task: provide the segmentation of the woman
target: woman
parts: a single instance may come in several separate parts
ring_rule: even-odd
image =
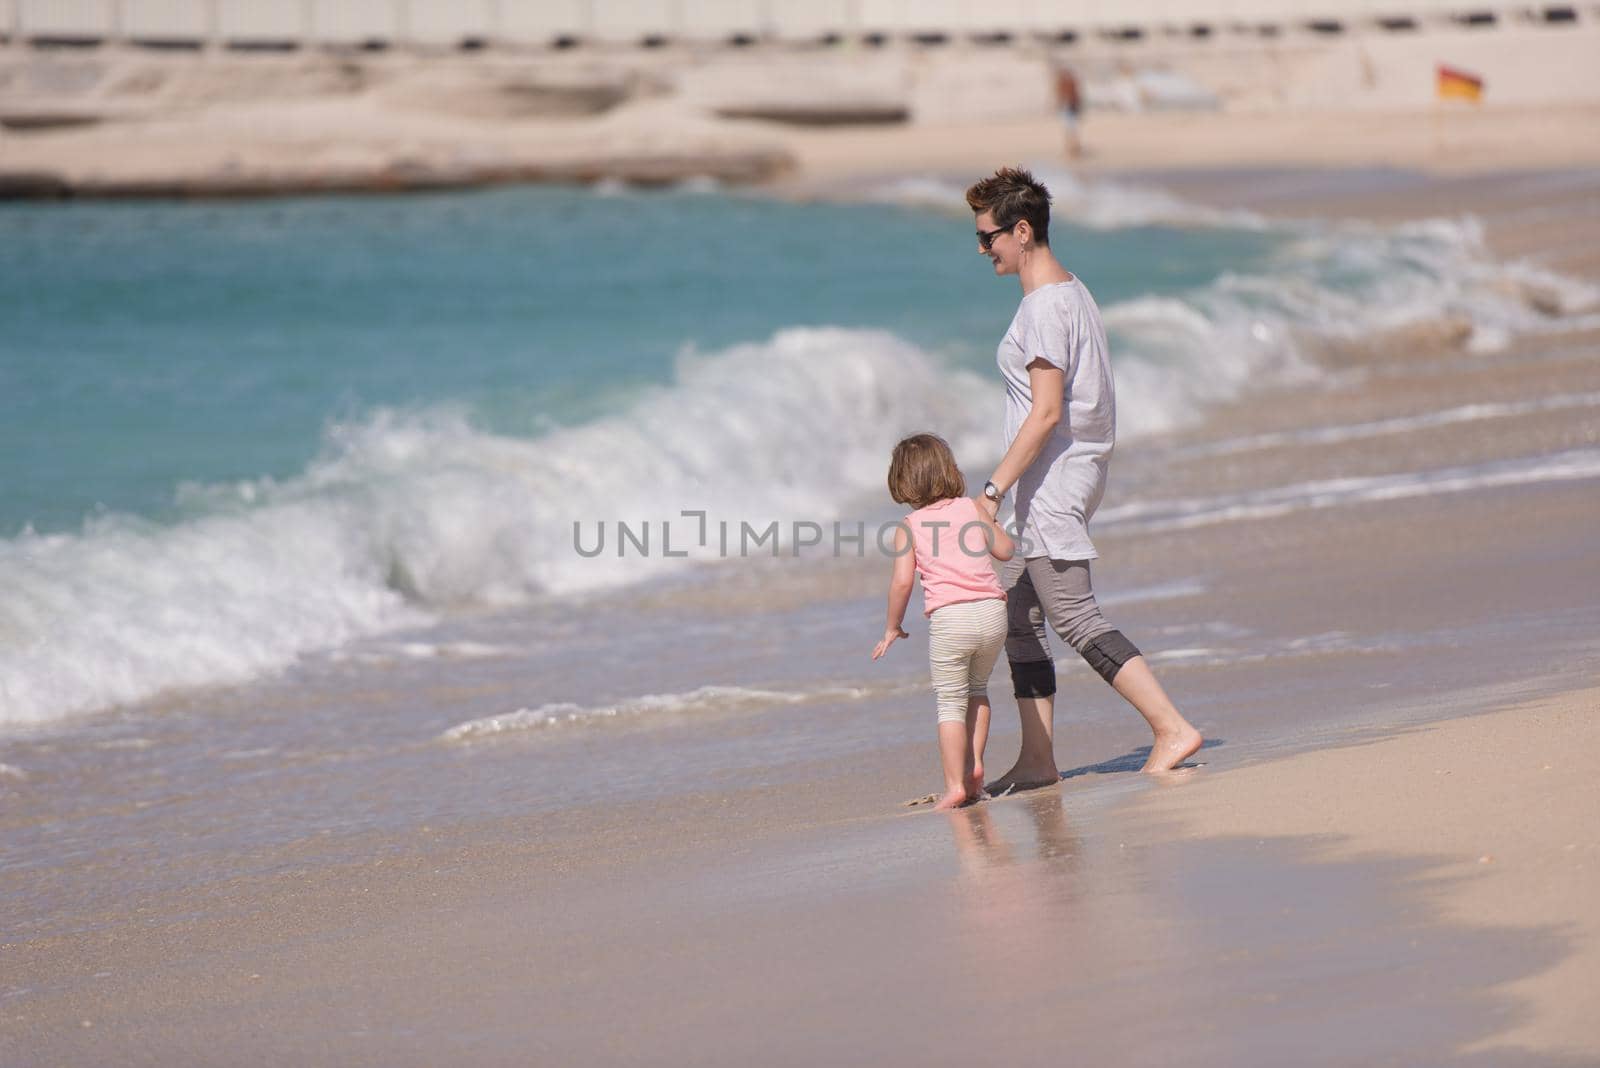
[[[991,793],[1056,782],[1059,776],[1053,753],[1054,665],[1048,646],[1046,623],[1144,716],[1155,738],[1143,772],[1169,771],[1201,748],[1202,736],[1176,709],[1135,646],[1101,615],[1090,585],[1089,561],[1098,556],[1086,527],[1103,494],[1115,433],[1114,391],[1104,327],[1088,289],[1056,260],[1049,246],[1049,195],[1027,171],[1005,167],[967,190],[967,202],[975,214],[979,250],[991,260],[996,276],[1017,275],[1024,296],[996,356],[1006,384],[1005,453],[977,502],[992,519],[1012,488],[1019,539],[1016,554],[1000,573],[1008,604],[1007,655],[1022,724],[1022,747],[1016,766],[989,787]]]

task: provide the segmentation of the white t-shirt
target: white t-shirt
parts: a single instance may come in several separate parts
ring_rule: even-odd
[[[1016,521],[1028,543],[1026,556],[1068,560],[1096,559],[1098,555],[1086,528],[1103,495],[1115,434],[1114,388],[1105,332],[1097,306],[1086,288],[1076,279],[1042,286],[1024,297],[997,351],[997,362],[1006,384],[1005,449],[1009,449],[1033,403],[1027,364],[1040,357],[1064,371],[1063,414],[1038,456],[1015,485]]]

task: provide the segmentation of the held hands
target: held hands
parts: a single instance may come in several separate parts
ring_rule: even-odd
[[[875,661],[882,657],[895,640],[909,637],[908,633],[901,627],[886,629],[883,639],[876,646],[871,657]]]
[[[985,495],[981,493],[974,498],[978,511],[991,521],[996,521],[1001,503],[990,499]]]

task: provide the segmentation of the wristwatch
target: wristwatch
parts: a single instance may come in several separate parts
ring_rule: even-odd
[[[989,500],[997,504],[1002,503],[1005,494],[991,481],[986,481],[983,490],[984,496]]]

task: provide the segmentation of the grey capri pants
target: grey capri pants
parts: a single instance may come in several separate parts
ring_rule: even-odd
[[[1008,620],[1005,603],[996,597],[982,600],[949,604],[935,610],[930,620],[929,641],[930,672],[935,690],[939,722],[965,722],[970,697],[987,697],[988,679],[1008,635]]]
[[[1088,560],[1022,559],[1014,558],[1003,566],[998,579],[1007,593],[1008,633],[1005,646],[1016,697],[1044,697],[1056,693],[1054,663],[1049,651],[1046,624],[1066,643],[1076,649],[1108,684],[1127,661],[1140,655],[1139,650],[1103,617],[1092,590]]]

